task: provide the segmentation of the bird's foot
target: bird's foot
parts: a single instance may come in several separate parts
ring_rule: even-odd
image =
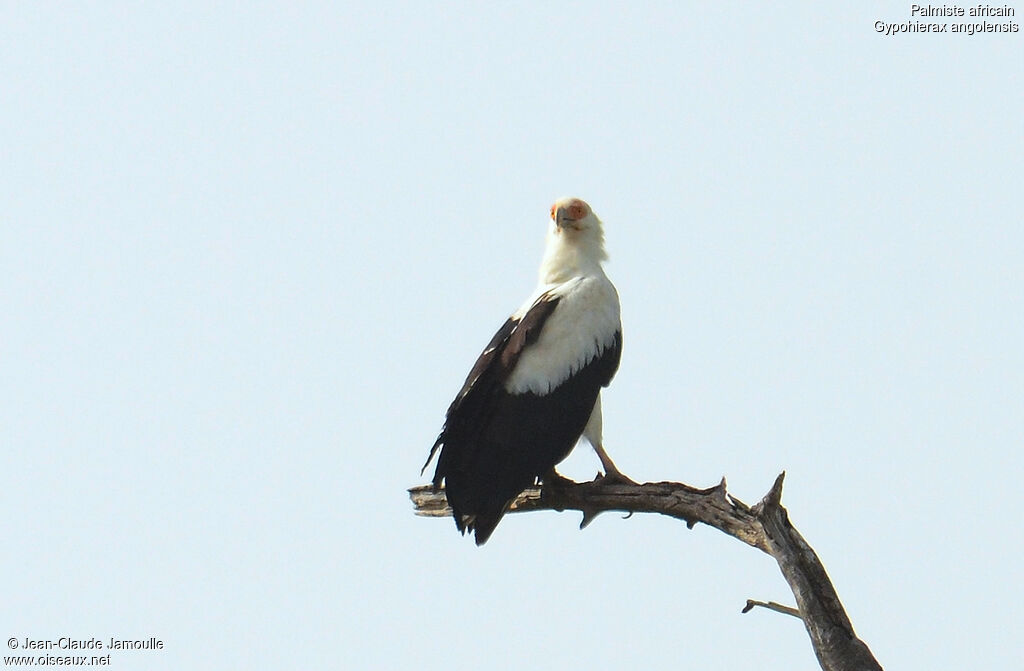
[[[623,474],[617,469],[608,469],[605,474],[598,474],[592,482],[601,485],[637,485],[637,483]]]

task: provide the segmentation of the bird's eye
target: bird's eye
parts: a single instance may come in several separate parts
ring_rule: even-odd
[[[575,220],[583,219],[587,214],[587,205],[581,201],[576,200],[571,203],[568,208],[570,217]]]

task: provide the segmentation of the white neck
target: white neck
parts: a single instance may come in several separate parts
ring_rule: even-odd
[[[571,230],[561,230],[553,223],[549,226],[546,248],[539,272],[539,280],[542,285],[560,284],[575,277],[586,276],[605,275],[600,263],[608,258],[604,248],[603,234],[599,225],[579,231]]]

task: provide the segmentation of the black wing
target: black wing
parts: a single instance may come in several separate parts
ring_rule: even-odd
[[[541,295],[524,316],[520,319],[509,318],[494,335],[477,360],[466,379],[460,391],[449,407],[444,427],[433,445],[421,470],[422,474],[451,431],[458,431],[468,416],[481,411],[495,390],[503,386],[526,346],[536,342],[544,323],[554,310],[560,299],[546,293]],[[440,487],[440,483],[444,476],[440,459],[433,481],[435,489]]]

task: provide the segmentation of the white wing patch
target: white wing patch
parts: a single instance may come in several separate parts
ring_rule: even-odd
[[[575,278],[555,287],[539,287],[537,292],[515,315],[521,317],[532,306],[537,296],[546,292],[560,298],[559,304],[545,322],[538,340],[522,352],[515,368],[504,383],[506,391],[513,394],[532,392],[539,395],[545,395],[566,380],[609,347],[614,346],[616,333],[621,330],[619,300],[615,288],[603,274]]]

